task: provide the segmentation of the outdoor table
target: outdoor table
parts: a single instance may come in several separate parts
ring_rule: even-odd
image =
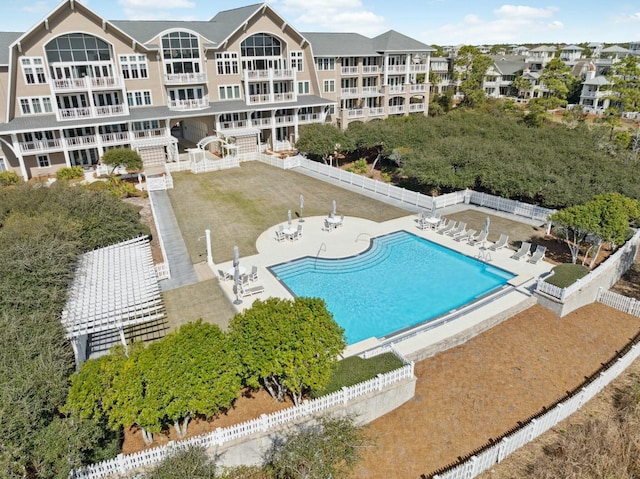
[[[432,228],[438,224],[439,224],[441,220],[440,218],[432,217],[426,217],[428,218],[423,218],[423,220],[424,222],[429,224],[430,228]]]
[[[336,216],[332,217],[331,216],[326,219],[328,223],[336,225],[341,223],[342,221],[341,217]]]

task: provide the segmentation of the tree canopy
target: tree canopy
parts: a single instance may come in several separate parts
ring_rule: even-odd
[[[244,380],[248,386],[256,388],[264,386],[275,399],[282,400],[286,393],[290,394],[296,404],[300,403],[303,394],[312,389],[321,389],[328,383],[338,355],[345,347],[344,331],[335,321],[322,299],[297,297],[294,301],[275,298],[255,302],[252,307],[238,314],[231,320],[229,328],[232,339],[243,366]]]
[[[143,163],[141,158],[137,152],[129,148],[113,148],[106,151],[103,155],[101,159],[103,163],[112,167],[112,173],[119,167],[126,169],[128,172],[141,170],[143,167]]]

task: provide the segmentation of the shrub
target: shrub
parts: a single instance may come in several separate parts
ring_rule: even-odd
[[[71,167],[65,167],[61,168],[57,171],[56,175],[59,180],[69,180],[76,179],[84,177],[84,169],[80,166],[73,166]]]
[[[2,171],[4,172],[0,172],[0,186],[6,186],[13,185],[17,184],[20,180],[20,178],[15,172],[11,171]]]
[[[544,280],[548,283],[561,288],[565,288],[574,283],[588,273],[588,268],[579,264],[562,264],[554,267],[553,269],[554,275]]]
[[[354,162],[352,166],[346,168],[346,171],[348,171],[356,174],[363,175],[367,173],[368,171],[367,162],[365,158],[360,158]]]

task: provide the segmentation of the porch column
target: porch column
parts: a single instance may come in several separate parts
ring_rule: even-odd
[[[297,142],[299,129],[299,112],[300,108],[299,107],[294,109],[295,113],[294,118],[294,142]]]
[[[272,151],[275,151],[276,133],[276,114],[275,116],[276,111],[272,109],[271,114],[271,147]]]
[[[405,79],[404,83],[409,85],[410,81],[410,77],[411,61],[411,54],[407,54],[406,57],[405,61],[406,65]]]
[[[388,54],[385,53],[383,60],[383,67],[384,71],[383,72],[383,86],[387,86],[388,84],[388,75],[389,59]]]
[[[16,134],[12,132],[11,136],[11,140],[12,144],[9,144],[6,140],[2,139],[3,143],[4,143],[12,150],[19,162],[21,174],[24,180],[25,181],[29,179],[26,167],[23,156],[20,150],[19,142]]]

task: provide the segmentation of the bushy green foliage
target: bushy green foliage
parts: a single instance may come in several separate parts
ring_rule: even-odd
[[[327,384],[336,362],[336,357],[345,347],[344,331],[335,321],[322,299],[298,297],[293,301],[275,298],[254,302],[251,308],[236,315],[230,322],[229,330],[243,368],[244,380],[248,386],[256,388],[264,386],[275,399],[282,400],[286,393],[290,394],[296,404],[300,403],[302,395],[313,389],[321,389]]]
[[[70,167],[64,167],[57,170],[56,175],[59,180],[69,180],[83,178],[84,176],[84,169],[80,166],[74,166]]]
[[[0,174],[0,186],[8,186],[18,184],[20,181],[20,177],[15,172],[11,171],[2,171]]]
[[[106,151],[101,159],[101,162],[112,167],[114,172],[116,168],[121,167],[125,169],[129,172],[141,170],[143,166],[142,160],[138,153],[128,148],[114,148]]]
[[[112,437],[106,437],[99,423],[91,420],[72,420],[60,414],[59,407],[65,402],[69,386],[69,377],[74,368],[73,354],[60,321],[68,290],[79,255],[86,251],[137,236],[145,230],[139,223],[137,211],[122,204],[110,195],[56,183],[51,188],[34,188],[27,184],[0,189],[0,250],[4,253],[0,265],[0,348],[4,360],[0,362],[0,410],[2,414],[3,436],[0,442],[0,470],[8,477],[67,478],[70,468],[97,459],[102,459],[114,453]]]
[[[357,160],[356,160],[353,165],[345,169],[348,171],[356,174],[363,175],[367,173],[368,171],[368,167],[367,162],[365,158],[361,158]]]
[[[357,356],[352,356],[338,361],[335,369],[332,374],[330,380],[326,386],[320,390],[316,390],[312,391],[312,396],[317,397],[329,394],[339,390],[343,387],[348,387],[371,379],[377,376],[399,368],[403,366],[402,362],[398,357],[391,353],[387,353],[364,359]]]
[[[143,479],[214,479],[218,477],[216,463],[207,454],[204,448],[196,447],[189,447],[189,448],[177,450],[150,471],[142,475]]]

